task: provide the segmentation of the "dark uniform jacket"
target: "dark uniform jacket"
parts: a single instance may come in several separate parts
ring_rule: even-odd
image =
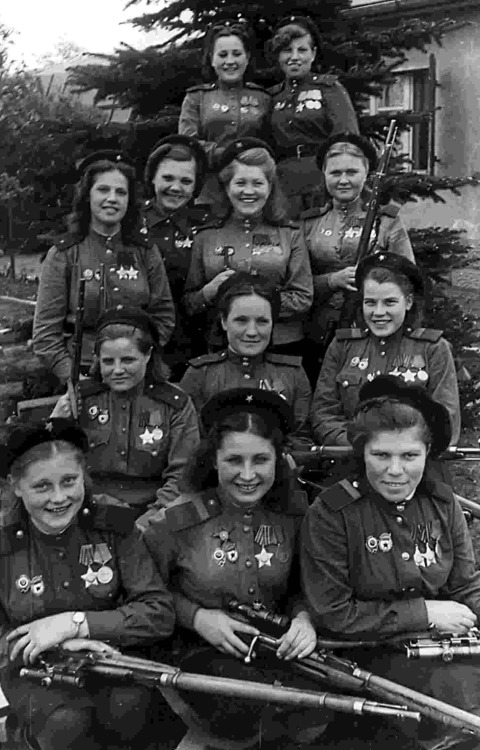
[[[275,346],[303,339],[303,321],[312,303],[313,290],[310,266],[300,227],[296,223],[287,221],[277,226],[260,219],[254,220],[241,220],[231,216],[199,230],[194,239],[192,262],[186,283],[184,301],[187,314],[194,315],[206,310],[208,306],[202,291],[203,286],[225,269],[244,270],[264,275],[281,290],[281,306],[280,319],[274,328],[273,341]]]
[[[477,570],[471,540],[461,507],[449,486],[426,479],[422,480],[412,499],[399,504],[390,502],[374,491],[365,478],[360,483],[343,480],[321,493],[307,512],[302,533],[301,561],[303,590],[315,625],[339,635],[355,638],[363,634],[387,635],[401,632],[427,630],[428,623],[425,599],[451,599],[466,605],[480,616],[480,574]]]
[[[306,494],[297,491],[290,493],[287,509],[283,512],[270,496],[271,506],[266,507],[266,498],[254,509],[223,505],[214,489],[202,493],[182,496],[171,506],[158,514],[145,532],[145,540],[165,579],[169,581],[173,590],[178,623],[192,630],[195,614],[199,608],[227,608],[231,599],[250,604],[260,603],[281,613],[291,596],[298,596],[293,608],[296,613],[304,608],[298,597],[299,584],[294,575],[300,524],[307,506]]]
[[[366,209],[361,196],[355,201],[344,206],[337,202],[327,204],[321,208],[314,208],[302,213],[301,217],[306,247],[309,254],[312,269],[314,289],[314,299],[307,326],[308,337],[317,343],[321,343],[330,320],[338,320],[344,299],[344,293],[340,290],[332,290],[329,281],[331,274],[350,265],[355,265],[358,245],[366,214]],[[380,207],[371,238],[371,252],[387,251],[402,255],[415,263],[413,251],[407,232],[399,214],[400,206],[392,203]]]
[[[243,357],[229,348],[221,352],[206,355],[190,361],[190,366],[179,385],[191,396],[198,413],[210,398],[227,389],[242,387],[257,387],[275,391],[284,397],[293,409],[296,427],[295,433],[300,435],[306,431],[311,401],[311,391],[309,382],[302,366],[300,357],[286,356],[265,352],[255,357]]]
[[[336,337],[326,352],[312,402],[311,421],[316,442],[330,445],[348,445],[346,430],[347,424],[358,402],[358,393],[364,382],[379,374],[392,374],[403,377],[405,381],[423,385],[431,396],[448,408],[452,424],[452,445],[458,441],[460,429],[460,412],[458,386],[453,358],[450,346],[438,330],[421,328],[413,329],[401,329],[388,338],[376,338],[368,329],[337,329]]]
[[[185,206],[170,214],[163,213],[154,200],[146,201],[144,213],[148,237],[158,247],[164,263],[175,307],[176,323],[174,332],[164,349],[163,354],[165,360],[170,366],[186,362],[192,357],[206,351],[205,331],[191,326],[191,320],[185,316],[179,303],[182,297],[192,255],[193,240],[198,228],[206,223],[209,217],[208,208],[199,206]]]
[[[0,564],[2,585],[0,594],[1,638],[1,656],[4,667],[7,659],[6,634],[21,624],[66,611],[85,611],[91,638],[108,641],[121,648],[154,642],[171,634],[174,626],[174,612],[171,598],[138,531],[134,527],[134,513],[106,495],[87,499],[72,525],[57,537],[43,534],[31,523],[22,503],[0,514]]]
[[[101,383],[80,382],[83,402],[80,424],[87,434],[89,441],[88,466],[96,490],[109,493],[132,506],[144,509],[151,504],[161,506],[172,502],[180,493],[178,483],[185,466],[199,442],[199,433],[197,416],[190,398],[178,387],[168,383],[149,385],[144,382],[127,393],[115,393]]]
[[[94,330],[101,311],[100,290],[100,265],[105,264],[106,308],[120,305],[141,307],[155,319],[159,333],[160,345],[165,345],[172,333],[175,323],[175,311],[164,265],[158,249],[140,234],[136,246],[124,246],[119,233],[110,240],[92,231],[84,240],[72,235],[66,235],[50,249],[43,263],[34,320],[33,338],[34,352],[63,383],[70,377],[71,361],[64,335],[72,334],[78,307],[78,284],[82,274],[86,279],[84,313],[84,331],[82,353],[82,362],[91,363],[93,354]]]

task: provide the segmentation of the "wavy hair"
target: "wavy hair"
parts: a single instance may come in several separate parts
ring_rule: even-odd
[[[97,335],[94,348],[95,358],[90,371],[91,378],[97,382],[101,382],[100,360],[99,359],[102,344],[107,341],[111,341],[122,338],[129,339],[142,355],[147,355],[151,350],[151,356],[146,369],[145,379],[148,384],[159,384],[167,381],[169,376],[169,370],[162,357],[162,353],[160,348],[153,339],[152,335],[148,332],[135,326],[122,323],[113,323],[102,328]]]
[[[203,48],[202,63],[202,74],[207,81],[213,81],[215,77],[211,64],[215,44],[218,39],[224,37],[235,36],[241,41],[246,54],[250,58],[246,69],[248,70],[250,64],[253,42],[251,33],[246,23],[239,21],[226,21],[212,25],[206,35]]]
[[[404,323],[405,327],[415,328],[422,324],[424,300],[418,297],[414,292],[413,285],[406,275],[394,271],[388,268],[383,268],[379,267],[370,269],[364,277],[360,295],[363,301],[364,286],[367,280],[373,280],[379,284],[386,283],[394,283],[399,287],[405,297],[412,296],[413,302],[412,306],[406,313]],[[362,327],[366,325],[363,315],[363,305],[360,305],[357,313],[357,320]]]
[[[267,50],[269,58],[276,61],[280,52],[289,47],[293,41],[302,37],[308,34],[310,37],[312,49],[316,49],[318,54],[320,47],[320,37],[318,29],[315,23],[310,18],[298,18],[290,23],[280,27],[274,34],[268,45]],[[314,60],[312,68],[316,61]]]

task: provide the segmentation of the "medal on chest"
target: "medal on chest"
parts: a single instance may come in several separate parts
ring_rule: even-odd
[[[15,582],[15,586],[20,593],[25,594],[30,592],[35,596],[39,597],[45,592],[45,585],[42,575],[33,576],[31,579],[25,574],[21,574]]]
[[[265,566],[272,567],[272,558],[275,556],[279,561],[284,563],[288,561],[290,555],[288,551],[283,548],[283,544],[285,540],[285,536],[281,526],[275,526],[267,524],[263,524],[259,526],[254,538],[254,542],[260,547],[260,552],[254,555],[257,561],[258,568],[260,569]],[[274,553],[267,550],[268,546],[276,546]]]
[[[386,553],[390,552],[393,548],[392,534],[388,532],[382,532],[378,538],[373,535],[369,535],[366,540],[365,545],[368,552],[375,554],[379,552]]]
[[[219,540],[218,546],[214,550],[212,558],[218,566],[223,567],[227,561],[233,564],[237,562],[238,558],[238,551],[236,545],[236,543],[231,540],[230,536],[233,530],[223,527],[212,535],[214,538]]]
[[[182,249],[186,248],[189,249],[192,247],[193,243],[193,239],[190,237],[179,237],[175,239],[175,247],[178,249]]]
[[[87,571],[81,575],[87,589],[91,586],[97,586],[100,584],[107,584],[111,582],[113,578],[113,569],[106,564],[113,558],[106,543],[100,543],[95,545],[90,544],[81,546],[79,556],[79,563],[87,567]]]

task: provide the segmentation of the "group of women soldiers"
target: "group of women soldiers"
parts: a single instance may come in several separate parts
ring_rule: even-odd
[[[356,250],[365,217],[365,183],[376,162],[375,148],[359,134],[350,99],[335,77],[314,72],[319,34],[309,19],[293,17],[279,23],[270,46],[286,79],[269,92],[243,79],[251,57],[246,28],[235,22],[212,27],[206,39],[205,62],[216,81],[186,91],[177,133],[158,142],[145,165],[145,185],[149,198],[142,214],[137,206],[134,171],[122,154],[99,152],[82,161],[68,233],[57,242],[44,261],[34,322],[34,350],[64,385],[71,375],[71,336],[77,312],[80,278],[86,279],[84,323],[78,421],[72,422],[71,392],[60,397],[47,425],[15,427],[5,448],[2,470],[10,485],[0,522],[2,685],[30,746],[46,750],[105,747],[110,744],[140,747],[147,741],[152,696],[144,688],[96,683],[76,692],[65,687],[25,686],[18,669],[54,646],[69,650],[131,649],[144,654],[175,632],[182,646],[164,645],[162,655],[206,673],[292,681],[287,664],[314,651],[318,631],[345,638],[380,638],[418,629],[465,633],[475,625],[480,608],[480,584],[468,530],[453,490],[429,472],[429,461],[459,439],[458,391],[451,349],[439,331],[421,327],[424,284],[396,205],[379,209],[367,259],[356,264]],[[285,748],[318,747],[331,715],[262,714],[247,705],[210,699],[194,705],[218,735]],[[413,665],[384,646],[361,657],[382,672],[473,712],[479,711],[477,671],[469,664]],[[355,460],[346,479],[322,492],[309,507],[286,459],[287,452],[313,440],[324,444],[352,446]],[[278,665],[241,665],[255,627],[227,611],[231,599],[289,615],[291,623],[278,644]],[[358,325],[338,330],[324,357],[320,344],[339,315],[346,294],[359,293]],[[459,747],[466,737],[423,723],[418,740],[424,749]]]

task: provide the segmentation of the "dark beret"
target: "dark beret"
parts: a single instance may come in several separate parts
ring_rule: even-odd
[[[233,141],[225,150],[218,160],[217,165],[217,171],[220,172],[241,154],[251,149],[261,148],[266,150],[274,160],[275,156],[273,149],[266,143],[260,139],[252,137],[244,137]]]
[[[95,163],[106,161],[111,162],[113,165],[121,163],[133,167],[134,165],[132,160],[119,150],[107,149],[94,152],[81,159],[76,165],[77,175],[77,179],[80,179],[88,167]]]
[[[110,325],[129,325],[139,329],[151,335],[156,344],[159,340],[159,333],[153,319],[142,309],[137,307],[125,307],[121,306],[117,308],[111,308],[101,315],[97,322],[96,329],[97,336],[102,329]]]
[[[243,412],[255,413],[262,417],[272,429],[278,428],[286,435],[294,430],[294,420],[291,407],[284,398],[274,391],[269,391],[258,388],[237,388],[224,391],[213,397],[205,404],[201,412],[201,421],[207,432],[215,425],[230,415]]]
[[[451,421],[448,411],[444,405],[436,401],[430,396],[422,385],[406,383],[403,378],[392,375],[380,375],[365,383],[360,390],[357,411],[367,411],[369,406],[373,407],[387,400],[392,400],[407,404],[421,413],[430,431],[432,438],[430,453],[431,457],[436,457],[447,449],[450,443],[452,432]]]
[[[13,428],[8,437],[4,450],[4,455],[0,465],[1,476],[5,477],[9,474],[11,467],[15,460],[32,448],[40,444],[56,441],[63,441],[74,445],[84,453],[88,452],[88,439],[84,431],[72,420],[57,418],[35,425],[19,425]]]
[[[401,274],[407,277],[411,283],[415,294],[421,296],[423,296],[425,290],[422,276],[417,266],[411,261],[405,257],[396,253],[382,252],[378,252],[370,255],[363,259],[357,267],[355,278],[355,283],[358,289],[361,289],[365,278],[369,271],[375,268],[382,268],[387,269],[396,274]]]
[[[178,134],[173,134],[163,138],[157,142],[148,157],[144,173],[144,180],[147,187],[149,188],[154,178],[159,163],[163,160],[168,157],[171,146],[178,145],[184,146],[190,150],[197,166],[194,193],[194,197],[197,197],[201,191],[204,181],[207,168],[207,157],[204,149],[200,142],[195,138],[190,136]]]
[[[318,27],[312,19],[308,17],[299,15],[291,15],[283,18],[276,25],[273,30],[272,36],[275,37],[278,32],[286,26],[295,25],[305,29],[305,33],[309,33],[311,36],[315,46],[319,47],[320,39]]]
[[[375,170],[378,160],[377,152],[373,144],[366,138],[357,134],[349,132],[342,132],[331,136],[324,141],[320,146],[317,152],[316,160],[318,168],[322,171],[327,154],[334,145],[338,143],[350,143],[360,149],[369,163],[369,171]]]

